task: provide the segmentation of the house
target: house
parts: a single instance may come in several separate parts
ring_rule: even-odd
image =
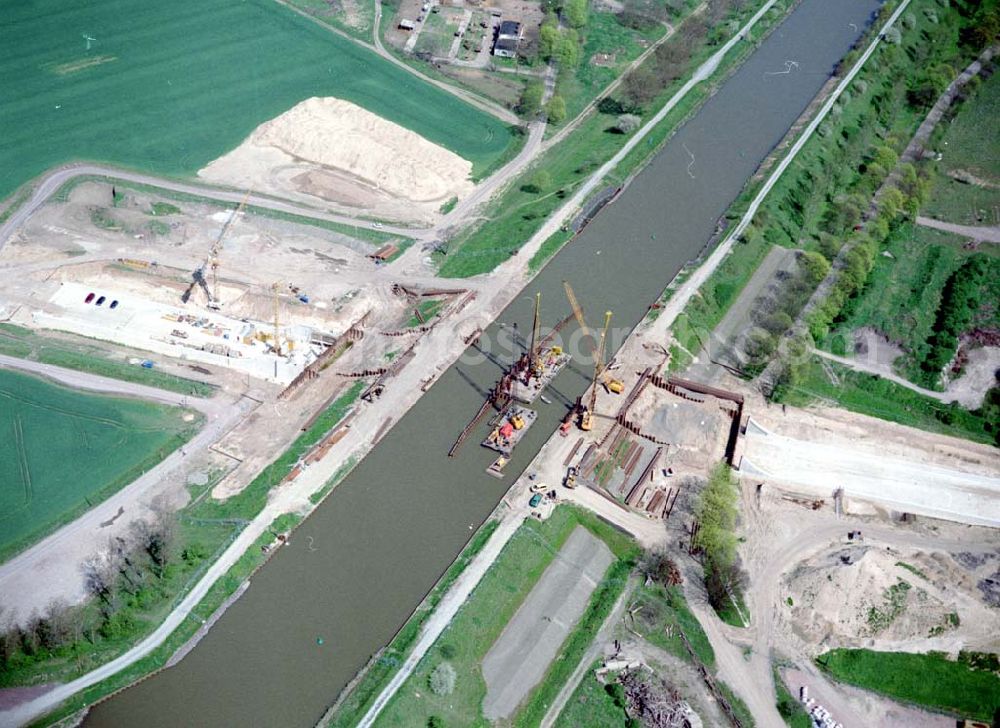
[[[414,30],[415,26],[414,21],[407,19],[401,19],[397,27],[402,30],[410,31]]]
[[[493,50],[493,55],[497,57],[514,58],[517,54],[518,43],[516,39],[502,38],[496,41]]]
[[[509,20],[501,22],[498,34],[498,40],[511,39],[518,41],[521,39],[523,31],[522,24],[518,22]]]

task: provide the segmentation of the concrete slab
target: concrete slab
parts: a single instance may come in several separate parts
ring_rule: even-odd
[[[483,714],[489,721],[509,717],[534,686],[539,683],[562,644],[583,613],[595,588],[614,559],[606,544],[585,529],[577,526],[484,658],[482,668],[488,691],[483,702]]]

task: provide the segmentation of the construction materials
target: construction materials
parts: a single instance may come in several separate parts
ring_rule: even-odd
[[[537,412],[517,405],[510,405],[502,411],[494,421],[494,427],[481,444],[485,447],[495,450],[506,456],[510,455],[516,445],[520,441],[537,418]]]

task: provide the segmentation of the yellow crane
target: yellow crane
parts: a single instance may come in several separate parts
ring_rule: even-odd
[[[606,311],[604,325],[600,335],[598,348],[595,356],[594,367],[594,372],[591,390],[589,405],[581,415],[580,430],[589,431],[593,428],[593,421],[596,405],[597,389],[603,366],[603,360],[606,346],[606,342],[612,316],[612,311]]]
[[[577,300],[574,292],[569,282],[564,280],[563,283],[566,293],[574,314],[585,337],[589,337],[593,342],[593,336],[589,330],[584,318],[582,309]],[[624,384],[621,380],[611,377],[609,374],[603,381],[609,392],[617,394],[621,393],[624,388]]]
[[[237,217],[244,209],[252,192],[248,189],[242,200],[230,215],[216,240],[212,246],[207,256],[206,263],[211,269],[212,281],[211,293],[209,297],[208,307],[215,310],[220,309],[218,270],[220,265],[219,260],[219,255],[223,241],[231,228],[233,223]]]
[[[583,312],[577,300],[574,292],[569,282],[564,280],[563,283],[566,294],[581,330],[585,337],[590,338],[593,342],[593,337],[588,328],[583,315]]]
[[[272,346],[273,350],[278,356],[282,356],[282,348],[280,339],[279,326],[280,322],[279,317],[279,296],[278,292],[281,286],[280,282],[274,282],[271,287],[272,288],[274,305],[274,321],[273,342]]]

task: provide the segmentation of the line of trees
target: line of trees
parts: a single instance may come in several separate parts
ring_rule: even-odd
[[[931,335],[928,340],[927,352],[920,366],[921,376],[925,385],[932,387],[937,385],[945,367],[951,362],[957,349],[959,336],[968,328],[975,312],[981,307],[982,286],[989,268],[985,256],[975,255],[970,257],[950,275],[945,284]]]
[[[44,611],[32,613],[27,620],[15,622],[14,615],[8,615],[0,636],[0,686],[15,684],[19,678],[18,673],[54,658],[65,658],[81,656],[107,643],[132,638],[141,627],[139,614],[165,597],[163,582],[169,577],[175,558],[175,517],[166,511],[157,509],[150,520],[138,520],[131,523],[126,535],[111,538],[104,550],[84,563],[83,574],[89,599],[82,604],[70,605],[64,600],[53,600]],[[197,549],[185,549],[180,557],[191,564],[208,556]]]
[[[723,462],[713,469],[708,482],[701,494],[697,509],[698,529],[692,544],[701,551],[703,558],[704,580],[710,604],[717,610],[723,610],[740,599],[746,584],[746,575],[741,565],[737,549],[738,541],[736,534],[739,492],[728,466]]]

